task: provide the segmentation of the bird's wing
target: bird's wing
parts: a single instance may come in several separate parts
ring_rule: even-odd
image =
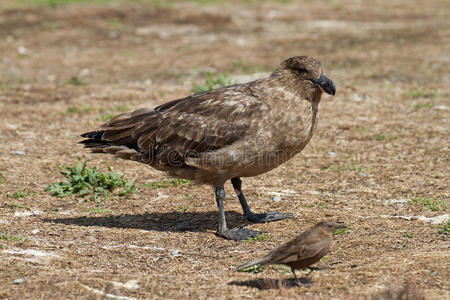
[[[325,248],[328,246],[328,242],[320,239],[310,243],[303,243],[299,244],[293,243],[288,243],[274,250],[271,256],[271,263],[278,264],[284,264],[314,257],[320,253]]]
[[[164,164],[168,158],[182,163],[187,155],[193,157],[200,153],[217,150],[234,142],[244,137],[248,131],[255,116],[267,108],[265,104],[261,102],[251,85],[235,85],[175,100],[157,107],[153,110],[143,109],[130,113],[120,115],[101,126],[101,131],[83,134],[91,140],[81,142],[92,148],[125,146],[135,150],[151,159],[156,158],[159,164]]]

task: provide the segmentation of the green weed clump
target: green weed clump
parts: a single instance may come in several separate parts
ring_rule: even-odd
[[[29,196],[33,194],[33,193],[30,192],[24,189],[24,190],[13,192],[15,193],[8,193],[7,196],[9,198],[16,198],[14,199],[24,198]]]
[[[450,219],[449,221],[441,226],[439,226],[437,227],[438,231],[440,234],[444,234],[446,235],[450,233]]]
[[[17,241],[21,241],[25,240],[24,238],[8,234],[9,233],[3,233],[1,234],[0,235],[0,240]]]
[[[259,233],[254,236],[256,237],[245,239],[247,240],[243,240],[244,242],[255,241],[262,241],[271,240],[271,237],[266,233]]]
[[[255,265],[241,270],[238,270],[238,272],[244,272],[259,273],[263,272],[264,268],[263,266],[259,265]]]
[[[48,192],[53,196],[62,198],[73,195],[80,197],[85,197],[90,195],[90,198],[96,202],[101,202],[103,198],[108,197],[113,192],[118,190],[115,194],[119,196],[126,196],[134,192],[136,188],[134,184],[124,179],[122,175],[113,172],[109,166],[108,169],[108,173],[103,173],[98,170],[97,167],[89,168],[86,165],[86,160],[83,164],[79,158],[78,158],[74,167],[63,167],[61,173],[64,177],[65,181],[53,183],[47,186],[44,190]]]
[[[428,197],[424,197],[410,196],[409,201],[412,203],[418,203],[425,207],[426,208],[431,211],[435,211],[446,210],[448,206],[449,205],[445,202],[434,198]]]
[[[144,184],[142,184],[142,186],[150,190],[161,188],[176,187],[180,187],[185,185],[190,186],[192,186],[192,181],[184,179],[171,179],[169,180],[160,180],[148,182]]]
[[[194,85],[192,89],[193,93],[200,93],[219,88],[234,84],[234,83],[226,74],[222,73],[218,74],[214,79],[211,74],[212,73],[208,73],[206,74],[205,83],[202,85]]]

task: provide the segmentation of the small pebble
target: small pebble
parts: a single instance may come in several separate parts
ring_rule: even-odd
[[[180,251],[181,250],[173,250],[171,253],[172,256],[177,256],[175,257],[180,256],[181,256]]]
[[[280,202],[282,200],[280,196],[278,195],[276,195],[272,197],[272,200],[275,202]]]
[[[20,150],[15,151],[11,152],[16,155],[25,155],[25,152]]]
[[[30,232],[35,235],[39,233],[41,231],[39,229],[35,229]]]
[[[336,156],[336,153],[334,152],[328,152],[328,155],[334,157]]]
[[[110,31],[108,34],[109,38],[113,39],[117,39],[119,37],[119,33],[116,31]]]
[[[399,203],[398,202],[397,207],[404,207],[404,204]]]
[[[18,278],[14,280],[13,283],[16,284],[20,284],[24,282],[24,279],[22,278]]]
[[[18,53],[22,55],[26,54],[27,53],[27,49],[23,46],[19,46],[17,49]]]
[[[361,176],[365,177],[368,176],[364,173],[362,172],[357,173]]]

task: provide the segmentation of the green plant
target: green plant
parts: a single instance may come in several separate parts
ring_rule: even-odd
[[[429,210],[432,211],[436,211],[443,210],[447,209],[448,205],[446,202],[429,197],[424,197],[410,196],[408,200],[412,203],[418,203],[425,207]]]
[[[4,181],[4,176],[0,171],[0,185],[4,183],[5,179]]]
[[[114,17],[107,20],[106,21],[107,26],[111,29],[113,30],[117,30],[119,31],[123,29],[124,27],[124,23],[118,18]]]
[[[333,232],[333,235],[346,234],[348,233],[349,228],[344,228],[342,229],[338,229]]]
[[[245,241],[244,239],[244,242],[257,241],[262,241],[271,240],[271,237],[266,233],[259,233],[254,236],[256,237],[246,239]]]
[[[214,79],[211,74],[212,73],[208,73],[206,74],[205,83],[202,85],[194,85],[192,89],[193,93],[200,93],[230,85],[235,83],[230,79],[229,79],[227,75],[223,73],[218,74]]]
[[[12,235],[6,233],[2,233],[1,235],[0,233],[0,240],[18,241],[21,241],[26,240],[24,238]]]
[[[114,113],[102,113],[98,118],[97,116],[97,120],[105,122],[109,121],[115,117],[117,115]]]
[[[291,271],[290,267],[283,265],[274,265],[273,267],[280,275],[289,274],[291,273]]]
[[[177,210],[182,211],[184,212],[188,210],[188,207],[186,206],[180,206],[182,207],[178,207]]]
[[[21,2],[26,5],[41,6],[47,7],[45,6],[53,7],[72,4],[83,3],[91,3],[95,2],[102,3],[110,2],[112,0],[21,0],[16,2],[22,3]]]
[[[359,164],[355,165],[352,163],[350,163],[345,166],[341,166],[333,164],[323,168],[325,170],[331,172],[350,171],[354,171],[366,173],[370,173],[372,170],[372,168],[370,167],[365,167]]]
[[[89,168],[86,165],[86,161],[82,164],[80,159],[78,158],[74,167],[63,167],[61,173],[64,177],[66,181],[53,183],[47,186],[44,190],[48,192],[53,196],[60,197],[66,197],[72,195],[79,197],[84,197],[91,194],[91,199],[97,202],[101,202],[102,198],[107,196],[116,189],[118,189],[117,196],[125,196],[134,192],[136,188],[134,184],[124,179],[122,175],[113,172],[109,166],[108,169],[109,173],[103,173],[98,170],[97,167]]]
[[[438,90],[428,89],[413,88],[408,91],[408,95],[412,98],[416,99],[419,98],[433,98],[437,96],[438,94]]]
[[[131,108],[125,105],[117,105],[117,106],[112,108],[106,109],[101,109],[100,111],[101,115],[97,117],[97,120],[105,122],[109,121],[114,118],[117,114],[117,112],[122,112],[129,111]]]
[[[94,110],[95,110],[95,108],[90,106],[82,105],[81,107],[71,106],[68,107],[66,111],[68,113],[75,113],[86,112],[90,112]]]
[[[432,108],[434,105],[434,103],[428,102],[426,103],[417,103],[414,105],[414,109],[428,108]]]
[[[79,79],[75,76],[71,77],[66,83],[67,85],[80,86],[86,85],[86,83],[85,83]]]
[[[183,179],[171,179],[167,180],[160,180],[148,182],[144,184],[142,184],[142,186],[150,190],[161,188],[176,187],[178,187],[186,185],[191,186],[192,184],[193,183],[189,180]]]
[[[129,109],[131,108],[125,105],[117,105],[115,108],[116,111],[123,112],[131,110]]]
[[[105,212],[105,210],[101,207],[97,207],[95,208],[91,208],[87,209],[87,212],[94,214],[106,213]]]
[[[437,226],[438,232],[441,234],[446,234],[446,235],[450,233],[450,220],[448,221],[444,224],[440,226]]]
[[[372,139],[378,141],[392,141],[397,139],[398,138],[394,135],[386,135],[388,136],[381,134],[380,135],[376,135],[372,136]]]
[[[9,202],[11,203],[7,203],[8,206],[12,208],[22,208],[30,210],[33,210],[28,206],[13,202]]]
[[[9,194],[8,192],[7,197],[10,198],[15,198],[15,199],[28,197],[29,196],[33,194],[33,193],[30,192],[24,189],[25,190],[20,191],[16,191],[16,192]]]
[[[259,273],[263,272],[264,268],[263,266],[259,265],[255,265],[241,270],[238,270],[238,272],[244,272]]]
[[[414,234],[413,233],[405,232],[404,234],[403,232],[403,237],[412,238],[414,238]]]

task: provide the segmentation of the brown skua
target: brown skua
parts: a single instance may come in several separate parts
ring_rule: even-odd
[[[334,83],[324,75],[320,63],[312,57],[298,56],[283,60],[269,77],[246,83],[233,85],[171,101],[155,108],[144,108],[128,113],[121,114],[101,126],[99,130],[82,134],[86,139],[80,142],[95,152],[110,153],[122,158],[145,163],[174,177],[189,179],[201,184],[209,184],[214,188],[219,214],[219,226],[217,234],[228,239],[241,240],[254,236],[259,232],[241,227],[229,229],[226,223],[224,207],[224,183],[230,179],[239,200],[246,219],[253,222],[267,222],[288,218],[290,214],[272,212],[256,214],[252,212],[242,192],[240,177],[256,176],[269,171],[290,159],[304,148],[313,136],[316,126],[320,99],[323,92],[334,95],[335,91]]]

